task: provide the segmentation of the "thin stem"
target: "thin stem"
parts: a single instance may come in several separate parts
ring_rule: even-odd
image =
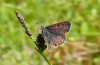
[[[26,33],[32,40],[35,44],[37,46],[37,42],[33,40],[33,36],[30,30],[26,24],[24,18],[21,14],[16,11],[17,12],[15,12],[18,19],[22,25],[26,32]],[[48,60],[43,53],[44,52],[41,52],[38,48],[38,47],[34,47],[40,54],[45,60],[49,65],[51,65],[51,64]]]

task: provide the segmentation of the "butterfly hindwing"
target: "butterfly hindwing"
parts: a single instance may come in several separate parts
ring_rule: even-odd
[[[65,38],[65,36],[63,35],[58,34],[57,36],[57,34],[53,34],[52,39],[54,40],[53,44],[56,46],[62,44],[64,42]]]

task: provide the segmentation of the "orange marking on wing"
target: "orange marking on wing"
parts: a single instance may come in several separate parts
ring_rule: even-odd
[[[63,34],[66,35],[68,33],[66,32]]]
[[[59,45],[61,43],[59,42],[54,42],[55,45]]]
[[[63,43],[64,41],[64,39],[63,39],[59,42],[54,42],[54,45],[59,45]]]

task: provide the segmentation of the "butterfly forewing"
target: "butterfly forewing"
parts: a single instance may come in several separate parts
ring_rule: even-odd
[[[64,35],[68,32],[69,32],[71,24],[69,23],[71,22],[66,21],[65,22],[57,23],[46,27],[47,30],[52,33]]]

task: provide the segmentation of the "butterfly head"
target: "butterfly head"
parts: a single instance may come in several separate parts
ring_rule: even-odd
[[[42,34],[45,28],[42,26],[40,26],[39,30],[39,34]]]

